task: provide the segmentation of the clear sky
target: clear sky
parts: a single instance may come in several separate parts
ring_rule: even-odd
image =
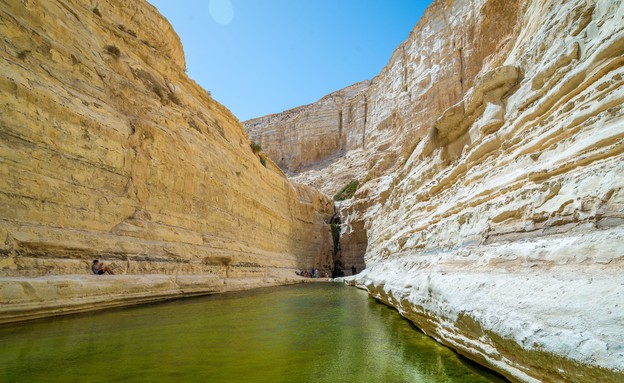
[[[212,94],[213,98],[226,106],[242,121],[311,103],[330,93],[360,81],[374,78],[388,62],[392,53],[409,35],[431,0],[160,0],[148,0],[170,21],[183,43],[189,76]]]

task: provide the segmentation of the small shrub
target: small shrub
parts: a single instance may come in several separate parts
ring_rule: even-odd
[[[252,142],[250,145],[251,148],[253,153],[256,154],[257,154],[262,151],[262,147],[257,143],[256,142]]]
[[[252,152],[258,156],[261,163],[266,169],[267,166],[266,154],[262,153],[262,148],[259,144],[255,142],[251,142],[250,145]]]
[[[348,184],[335,195],[334,198],[335,201],[340,201],[352,198],[355,193],[356,192],[359,185],[359,184],[358,180],[353,180]]]
[[[118,59],[119,58],[121,53],[118,47],[111,45],[107,45],[106,47],[105,45],[105,50],[110,54],[116,59]]]
[[[94,14],[98,16],[98,17],[102,17],[102,15],[98,8],[96,7],[95,6],[92,10]]]
[[[19,59],[24,60],[31,51],[29,50],[25,50],[18,53],[18,57]]]

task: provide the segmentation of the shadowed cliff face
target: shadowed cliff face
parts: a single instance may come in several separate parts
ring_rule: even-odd
[[[428,334],[468,356],[499,371],[514,381],[567,381],[584,382],[624,380],[621,325],[624,320],[624,287],[621,283],[624,263],[624,108],[624,29],[624,4],[611,1],[436,1],[380,74],[354,94],[330,105],[322,100],[318,103],[245,123],[252,133],[268,146],[284,124],[292,131],[307,132],[307,114],[342,116],[341,137],[360,136],[360,143],[291,175],[297,181],[311,184],[332,195],[354,178],[363,184],[352,199],[338,204],[342,225],[341,249],[351,261],[362,257],[367,269],[350,282],[368,290],[375,297],[395,307]],[[314,152],[316,137],[306,146],[305,139],[298,144]],[[333,124],[327,128],[329,137],[338,133]],[[324,135],[317,126],[315,137]],[[362,116],[352,121],[344,116]]]
[[[208,273],[224,278],[267,276],[272,270],[331,265],[331,235],[325,223],[334,212],[331,201],[307,186],[291,184],[271,161],[263,167],[237,118],[185,75],[185,63],[180,41],[166,20],[146,1],[85,2],[68,0],[54,1],[5,1],[0,9],[1,60],[0,71],[0,173],[0,276],[24,276],[86,273],[91,259],[102,258],[120,273],[198,274]]]

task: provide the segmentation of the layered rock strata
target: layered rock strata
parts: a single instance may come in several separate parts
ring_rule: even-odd
[[[326,281],[326,279],[299,278],[289,269],[276,269],[256,277],[225,277],[209,273],[172,275],[166,274],[131,274],[106,276],[58,275],[43,277],[3,277],[0,283],[0,292],[4,305],[0,311],[0,324],[98,310],[116,308],[124,306],[148,303],[176,298],[252,289],[262,287],[311,282]]]
[[[189,285],[193,291],[228,290],[223,281],[248,278],[250,285],[264,285],[263,279],[290,281],[282,271],[331,265],[332,242],[328,222],[333,213],[333,202],[308,186],[291,184],[270,159],[264,167],[237,119],[185,74],[185,62],[181,42],[166,20],[146,1],[117,0],[105,2],[65,0],[51,2],[9,0],[0,7],[1,62],[0,69],[0,308],[14,320],[30,309],[14,310],[21,303],[63,306],[63,297],[83,298],[103,292],[83,285],[82,278],[67,278],[68,283],[44,284],[45,277],[80,273],[90,280],[91,259],[101,258],[119,274],[163,274],[169,280],[184,280],[184,287],[166,289],[183,294]],[[145,288],[133,286],[127,294],[152,296],[158,288],[147,282]],[[120,279],[116,297],[122,299],[127,279]]]
[[[313,184],[332,194],[344,185],[335,181],[356,178],[365,183],[352,200],[340,205],[344,232],[357,239],[355,249],[363,252],[366,269],[350,281],[397,309],[429,335],[518,382],[569,382],[624,381],[624,141],[624,4],[611,1],[456,1],[435,1],[404,44],[396,50],[386,68],[357,97],[366,99],[365,125],[354,129],[365,134],[362,145],[325,166],[295,174],[295,179]],[[305,129],[305,115],[291,129]],[[343,126],[342,135],[349,135],[349,124]]]
[[[344,155],[348,151],[363,146],[366,111],[366,97],[362,94],[369,87],[370,81],[364,81],[333,93],[313,104],[297,108],[280,113],[246,121],[245,126],[251,140],[261,145],[278,166],[288,173],[296,173],[311,167],[317,167],[324,162]]]

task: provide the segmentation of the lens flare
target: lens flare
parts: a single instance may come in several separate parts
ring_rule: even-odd
[[[234,11],[230,0],[209,0],[209,12],[213,20],[217,23],[223,25],[228,25],[232,20],[234,15]]]

